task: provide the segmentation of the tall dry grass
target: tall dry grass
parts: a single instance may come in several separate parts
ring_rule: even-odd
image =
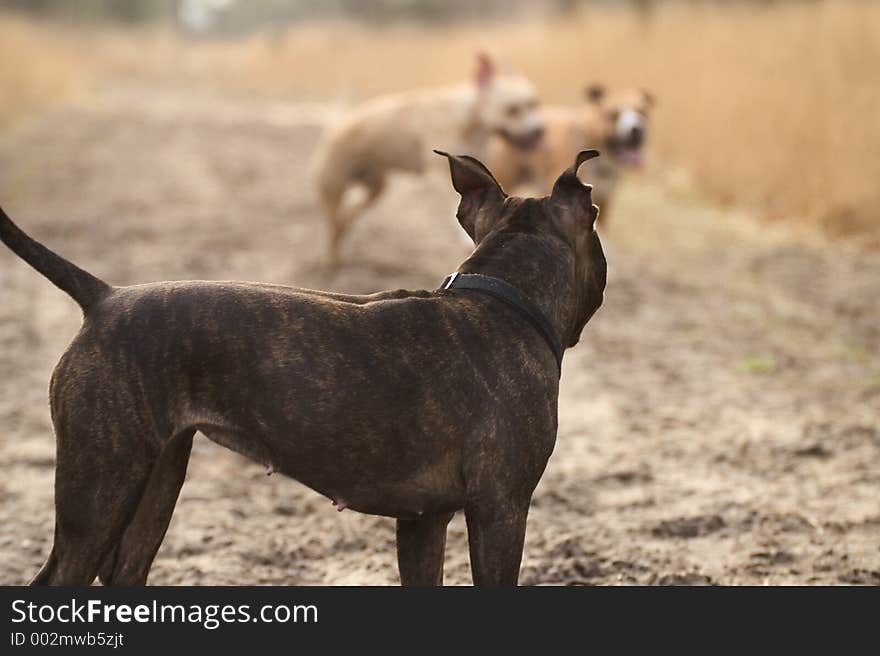
[[[312,24],[232,42],[185,43],[169,33],[109,34],[89,39],[82,61],[72,60],[106,75],[142,75],[236,88],[251,93],[352,101],[388,91],[460,80],[471,71],[475,51],[486,49],[530,76],[548,101],[579,103],[585,82],[647,86],[659,97],[652,133],[655,171],[686,167],[696,188],[721,201],[755,207],[765,216],[812,222],[838,234],[865,233],[880,241],[880,83],[880,3],[855,0],[817,0],[812,2],[725,6],[696,2],[663,5],[648,23],[627,10],[598,6],[569,17],[438,27],[403,25],[368,27],[340,24]],[[45,81],[60,74],[47,62],[32,95],[38,99]],[[21,70],[0,64],[0,91],[8,86],[4,76],[22,76]],[[55,43],[44,58],[49,62],[68,54]]]
[[[12,17],[3,17],[0,21],[0,128],[31,113],[64,101],[85,89],[94,66],[91,55],[81,47],[79,36],[58,28],[36,25],[29,21]]]
[[[770,218],[791,218],[816,223],[834,233],[880,233],[880,3],[836,0],[787,5],[719,7],[687,2],[661,8],[649,24],[628,11],[597,7],[565,20],[458,27],[441,31],[407,25],[369,31],[344,26],[299,28],[281,36],[242,44],[223,73],[256,89],[280,91],[291,87],[312,95],[365,96],[406,87],[457,80],[470,70],[474,51],[486,48],[532,77],[547,101],[581,103],[581,90],[588,81],[649,87],[659,98],[653,133],[655,164],[662,168],[685,165],[698,188],[724,202],[751,205]]]

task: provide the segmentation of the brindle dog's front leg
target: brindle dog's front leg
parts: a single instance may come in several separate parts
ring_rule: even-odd
[[[437,515],[431,515],[412,520],[398,519],[397,524],[397,551],[401,585],[406,586],[431,586],[442,585],[447,526],[454,513]]]
[[[523,548],[529,503],[507,499],[490,502],[477,503],[465,509],[472,574],[474,585],[517,586]]]

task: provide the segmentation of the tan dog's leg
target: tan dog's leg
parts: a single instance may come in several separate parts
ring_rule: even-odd
[[[344,229],[340,227],[343,220],[340,215],[342,202],[346,187],[322,187],[320,197],[321,207],[327,226],[327,264],[334,268],[339,262],[339,243]]]
[[[599,205],[600,211],[597,221],[597,224],[604,228],[607,228],[608,224],[609,217],[611,204],[610,199],[607,198]]]
[[[324,200],[324,208],[328,223],[329,232],[328,239],[328,262],[330,266],[335,267],[339,264],[340,244],[357,217],[373,204],[385,189],[385,178],[380,176],[357,180],[358,186],[362,186],[367,194],[353,205],[346,207],[343,204],[345,190]]]

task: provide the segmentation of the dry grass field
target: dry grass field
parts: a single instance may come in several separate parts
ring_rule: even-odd
[[[11,123],[44,109],[67,101],[87,88],[89,79],[94,71],[94,60],[77,47],[82,40],[78,35],[71,35],[67,31],[6,16],[0,18],[0,121],[0,129],[7,128]]]

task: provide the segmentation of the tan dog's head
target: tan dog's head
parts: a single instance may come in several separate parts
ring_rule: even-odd
[[[483,129],[490,133],[499,135],[514,147],[523,150],[531,149],[539,143],[544,131],[543,123],[538,110],[538,98],[534,87],[524,76],[509,72],[499,73],[494,63],[488,55],[481,53],[478,57],[478,63],[474,83],[477,89],[477,119]]]
[[[601,121],[605,150],[621,164],[627,166],[641,166],[643,159],[643,148],[647,135],[647,119],[655,101],[653,95],[642,89],[607,89],[603,86],[593,84],[585,90],[586,99],[596,108]]]

